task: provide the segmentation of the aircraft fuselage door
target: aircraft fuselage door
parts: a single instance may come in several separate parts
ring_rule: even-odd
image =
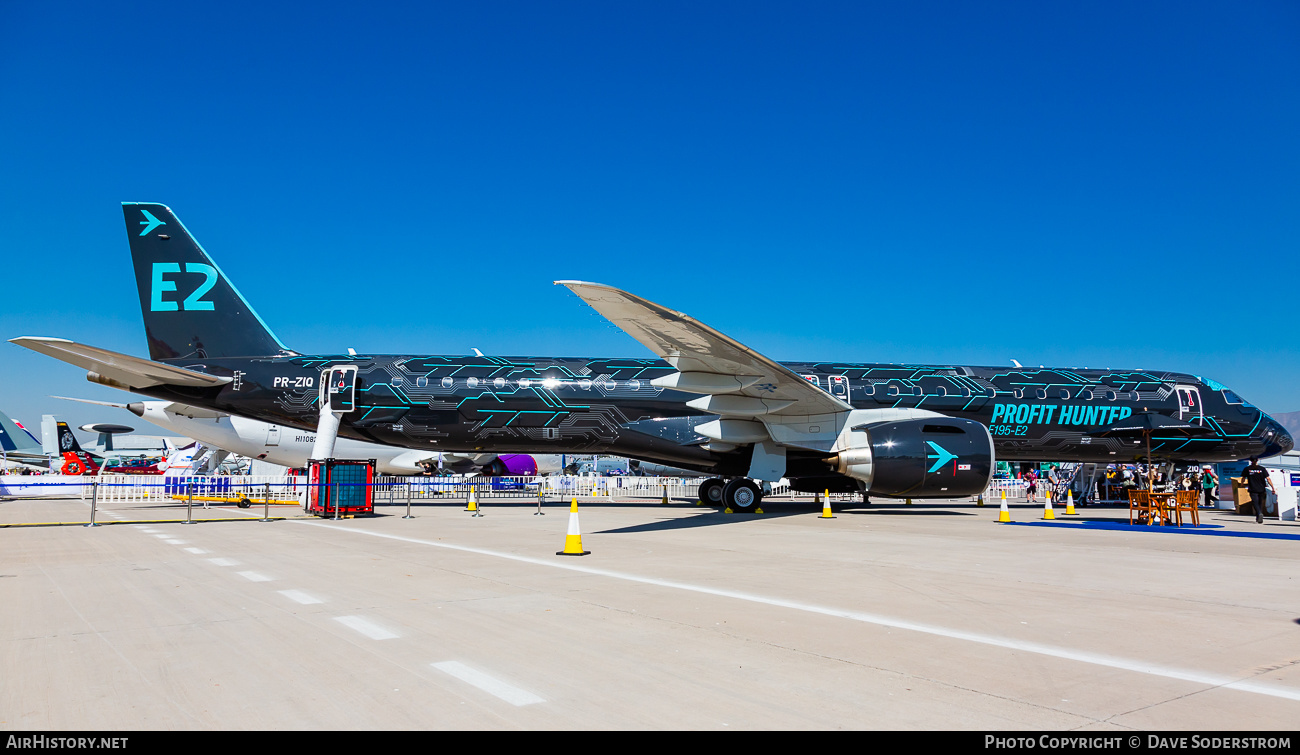
[[[270,425],[267,432],[266,445],[269,446],[276,446],[279,444],[280,430],[279,426],[275,425]]]
[[[1179,418],[1194,424],[1203,424],[1203,412],[1198,389],[1193,386],[1176,386],[1179,408]]]
[[[357,366],[342,366],[332,368],[323,372],[320,399],[322,403],[329,411],[346,413],[355,410],[355,390],[357,371]]]
[[[833,396],[849,403],[850,392],[848,379],[843,375],[833,375],[828,377],[828,389]]]

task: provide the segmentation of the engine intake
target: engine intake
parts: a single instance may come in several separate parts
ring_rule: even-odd
[[[994,468],[993,441],[984,425],[976,421],[949,417],[933,417],[875,424],[854,428],[851,437],[860,443],[826,460],[837,472],[863,482],[868,493],[886,496],[924,498],[951,498],[978,494],[987,487]]]

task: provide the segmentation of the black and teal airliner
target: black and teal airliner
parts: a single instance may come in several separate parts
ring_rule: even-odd
[[[323,398],[342,409],[340,436],[431,452],[611,454],[698,471],[708,477],[700,496],[742,511],[756,507],[765,483],[787,478],[797,491],[856,491],[882,497],[951,498],[983,491],[998,460],[1120,463],[1144,460],[1214,462],[1280,454],[1292,448],[1293,440],[1281,425],[1223,385],[1202,377],[1167,371],[821,362],[776,362],[686,315],[609,286],[577,281],[559,281],[659,358],[622,358],[300,354],[280,342],[169,208],[160,204],[123,204],[149,350],[148,360],[58,338],[22,337],[12,341],[88,370],[88,380],[200,410],[217,411],[310,430],[316,430]],[[1141,434],[1120,431],[1153,414],[1157,429]]]

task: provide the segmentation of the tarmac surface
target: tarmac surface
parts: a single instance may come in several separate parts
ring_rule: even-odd
[[[487,503],[475,518],[458,502],[405,506],[382,506],[374,517],[335,521],[303,516],[299,507],[271,507],[278,521],[260,522],[261,507],[196,509],[200,524],[181,524],[184,505],[117,503],[100,509],[104,524],[0,528],[0,727],[10,730],[527,729],[672,729],[1293,730],[1300,715],[1300,525],[1203,510],[1199,529],[1129,527],[1126,509],[1089,507],[1046,524],[1039,506],[1013,506],[1011,525],[996,523],[998,508],[963,502],[836,504],[835,519],[823,519],[818,504],[765,502],[766,515],[725,515],[688,503],[580,502],[583,557],[559,557],[570,518],[567,504],[549,503],[541,517],[533,500]],[[87,521],[87,502],[61,499],[0,501],[0,524]]]

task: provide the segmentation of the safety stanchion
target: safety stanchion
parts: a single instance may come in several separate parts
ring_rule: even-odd
[[[272,521],[269,516],[269,505],[270,485],[269,482],[264,485],[264,517],[259,521],[268,522]]]
[[[193,524],[192,514],[193,492],[193,481],[187,483],[187,518],[185,524]]]
[[[542,506],[544,499],[544,493],[542,488],[539,483],[538,491],[537,506],[537,510],[533,515],[544,515],[544,512],[542,510]]]
[[[578,515],[577,498],[573,497],[571,504],[570,514],[564,549],[555,555],[580,556],[587,555],[591,552],[583,550],[582,546]]]
[[[1050,490],[1045,492],[1045,505],[1043,519],[1046,520],[1054,520],[1055,517],[1052,505],[1052,494]]]
[[[333,494],[331,497],[332,503],[333,501],[335,515],[334,516],[335,521],[340,520],[340,507],[338,497],[338,482],[333,482]]]
[[[823,508],[821,516],[818,518],[826,519],[835,518],[832,512],[831,504],[831,500],[829,496],[829,492],[828,488],[825,492]]]
[[[90,522],[84,526],[91,527],[101,526],[96,523],[97,497],[97,491],[98,483],[95,479],[92,483],[92,500],[90,518]]]
[[[1073,516],[1076,515],[1072,493],[1072,490],[1067,490],[1067,505],[1065,515]]]

